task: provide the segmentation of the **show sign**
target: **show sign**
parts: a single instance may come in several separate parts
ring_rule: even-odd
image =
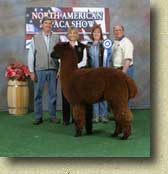
[[[59,34],[62,39],[62,40],[66,40],[66,37],[65,37],[67,29],[71,26],[78,28],[79,32],[79,34],[83,34],[82,39],[89,39],[89,35],[94,24],[100,24],[104,35],[109,34],[110,28],[109,24],[110,22],[109,9],[107,8],[85,8],[87,7],[81,8],[83,7],[77,8],[73,8],[69,7],[65,8],[47,7],[31,7],[26,9],[26,48],[29,48],[29,44],[31,39],[33,35],[39,33],[41,29],[41,27],[40,29],[42,19],[46,16],[50,17],[53,21],[52,31],[57,34]]]

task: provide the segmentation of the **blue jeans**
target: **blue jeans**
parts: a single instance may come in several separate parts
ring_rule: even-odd
[[[35,95],[34,95],[35,119],[39,119],[42,118],[42,111],[43,113],[42,104],[42,98],[45,82],[49,83],[48,84],[48,110],[50,118],[56,118],[56,101],[57,93],[56,95],[57,84],[56,73],[58,73],[54,70],[41,70],[36,72],[37,77],[37,81],[34,84]]]
[[[106,101],[101,101],[103,102],[98,102],[93,104],[93,114],[94,116],[98,116],[102,117],[107,116],[108,111],[107,110],[107,106],[108,108],[107,103]]]
[[[132,78],[133,78],[134,74],[134,66],[133,65],[129,67],[126,74]]]

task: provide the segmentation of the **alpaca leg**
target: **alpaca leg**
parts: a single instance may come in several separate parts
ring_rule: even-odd
[[[122,133],[122,127],[116,120],[115,125],[116,125],[114,133],[111,135],[114,137],[118,137],[118,135]]]
[[[126,140],[131,134],[131,128],[132,116],[133,118],[131,111],[130,112],[129,108],[127,112],[122,112],[121,115],[122,116],[121,119],[122,117],[121,124],[123,131],[123,135],[121,139]]]
[[[123,135],[121,139],[126,140],[131,134],[131,123],[130,123],[126,125],[125,125],[123,129]]]
[[[83,105],[74,105],[73,108],[73,114],[75,126],[76,131],[75,136],[76,137],[82,136],[82,130],[85,123],[85,110]]]
[[[132,114],[130,110],[129,111],[127,104],[124,108],[124,105],[119,107],[114,104],[115,105],[111,105],[114,107],[112,107],[116,123],[116,127],[114,133],[112,135],[113,137],[117,137],[119,134],[123,133],[123,135],[121,139],[126,140],[131,134],[131,130]]]
[[[93,118],[92,111],[92,105],[86,105],[86,107],[85,112],[86,110],[85,119],[85,124],[86,134],[88,135],[92,134],[92,116]]]
[[[119,109],[118,108],[114,103],[110,102],[109,103],[111,107],[111,110],[113,113],[115,121],[115,130],[113,134],[110,135],[113,137],[118,137],[118,135],[122,133],[122,127],[120,123],[118,112]]]

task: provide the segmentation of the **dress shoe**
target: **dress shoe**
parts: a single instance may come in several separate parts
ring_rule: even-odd
[[[71,123],[74,123],[74,119],[72,117]]]
[[[35,125],[39,125],[39,124],[43,123],[43,119],[41,117],[40,119],[36,119],[33,124]]]
[[[60,122],[60,120],[55,118],[50,118],[50,122],[53,123],[59,124]]]
[[[63,122],[63,125],[67,126],[67,125],[71,124],[68,122]]]
[[[93,118],[92,122],[94,123],[98,123],[100,120],[99,116],[97,116]]]
[[[107,119],[107,117],[101,117],[101,122],[106,123],[110,120]]]

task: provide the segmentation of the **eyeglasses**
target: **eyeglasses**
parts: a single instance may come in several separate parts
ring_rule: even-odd
[[[124,31],[121,29],[116,29],[113,31]]]

